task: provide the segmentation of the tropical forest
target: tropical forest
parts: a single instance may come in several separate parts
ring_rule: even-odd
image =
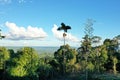
[[[0,47],[0,80],[120,80],[120,36],[119,34],[114,36],[112,39],[107,38],[103,40],[102,41],[102,37],[95,35],[94,34],[94,30],[93,26],[94,22],[90,19],[88,19],[84,27],[84,36],[83,36],[81,41],[79,41],[79,47],[73,47],[70,45],[66,43],[66,36],[68,31],[73,29],[74,27],[66,24],[62,22],[60,26],[57,30],[60,31],[62,30],[63,32],[63,38],[62,42],[63,42],[55,52],[51,54],[39,54],[34,48],[27,46],[25,46],[16,51],[12,50],[14,49],[9,49],[3,46]],[[0,34],[1,39],[6,37],[1,35]]]

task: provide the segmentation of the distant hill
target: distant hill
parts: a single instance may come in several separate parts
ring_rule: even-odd
[[[39,54],[44,53],[55,53],[53,52],[58,51],[56,50],[60,48],[58,47],[51,47],[53,46],[49,47],[45,47],[37,46],[32,46],[32,48],[34,48]],[[9,46],[5,48],[9,49],[13,49],[15,52],[20,49],[24,47],[25,46]]]

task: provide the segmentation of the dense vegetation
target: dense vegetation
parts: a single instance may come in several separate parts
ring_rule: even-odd
[[[105,39],[103,42],[103,44],[101,44],[101,37],[97,36],[93,36],[92,33],[93,30],[91,26],[92,26],[91,22],[89,22],[86,24],[85,31],[85,35],[83,38],[83,40],[80,47],[76,49],[72,48],[67,44],[68,45],[63,45],[55,52],[53,56],[45,56],[47,55],[42,56],[43,54],[42,55],[37,53],[33,48],[29,47],[24,47],[16,52],[13,51],[15,50],[4,48],[6,47],[0,47],[0,80],[74,80],[100,80],[120,80],[119,74],[120,72],[120,42],[119,44],[120,39],[120,35],[117,36],[112,39]]]
[[[68,80],[70,80],[73,78],[75,78],[77,80],[84,80],[86,76],[86,72],[87,73],[87,77],[92,80],[108,80],[105,78],[106,76],[104,75],[112,75],[111,77],[115,78],[115,79],[116,80],[117,76],[120,72],[120,52],[118,42],[117,43],[116,39],[110,40],[112,39],[105,39],[102,45],[94,47],[90,46],[93,44],[97,44],[90,41],[89,40],[88,36],[86,35],[81,45],[77,50],[72,48],[68,45],[62,46],[54,53],[54,57],[51,57],[47,56],[41,57],[41,55],[37,53],[34,49],[29,47],[25,47],[15,53],[13,50],[8,50],[4,47],[0,47],[0,80],[43,80],[53,80],[68,78]],[[114,80],[114,79],[113,79],[110,80]],[[120,79],[118,76],[119,79],[118,80]]]

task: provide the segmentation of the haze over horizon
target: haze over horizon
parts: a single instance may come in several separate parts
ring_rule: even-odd
[[[57,31],[57,29],[60,25],[62,21],[63,22],[67,25],[71,26],[72,29],[68,31],[66,39],[66,44],[68,44],[71,46],[80,46],[80,42],[84,36],[84,27],[87,19],[91,19],[95,20],[95,22],[93,26],[94,30],[93,34],[97,36],[101,36],[103,40],[107,38],[111,39],[116,36],[120,34],[120,15],[120,4],[119,6],[120,2],[119,0],[91,0],[93,1],[85,0],[51,0],[53,1],[47,0],[0,0],[0,28],[2,31],[2,35],[4,35],[7,37],[4,39],[0,40],[0,46],[59,46],[63,44],[63,31]]]

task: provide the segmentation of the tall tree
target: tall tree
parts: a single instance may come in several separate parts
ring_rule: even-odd
[[[82,52],[82,55],[85,60],[85,68],[86,80],[88,79],[88,68],[89,66],[89,69],[91,64],[92,65],[91,63],[92,62],[88,62],[89,55],[91,52],[92,47],[91,44],[91,40],[93,36],[93,29],[92,25],[93,27],[93,22],[95,22],[91,19],[87,19],[87,23],[86,21],[85,26],[84,31],[85,29],[84,33],[85,31],[85,37],[83,37],[83,40],[80,48],[78,48],[78,51],[80,51],[81,54]],[[78,57],[80,55],[79,52],[78,52]],[[90,64],[90,65],[89,65],[87,64],[89,63]],[[79,50],[79,49],[80,49],[81,50]]]
[[[63,57],[64,64],[62,65],[63,67],[63,75],[65,72],[64,68],[65,70],[65,62],[66,64],[65,56],[66,52],[65,43],[65,37],[68,35],[66,34],[68,29],[71,29],[71,27],[67,25],[66,25],[63,23],[61,23],[61,26],[56,30],[64,30],[63,36],[64,40],[64,49],[62,49],[63,53],[62,57]]]

